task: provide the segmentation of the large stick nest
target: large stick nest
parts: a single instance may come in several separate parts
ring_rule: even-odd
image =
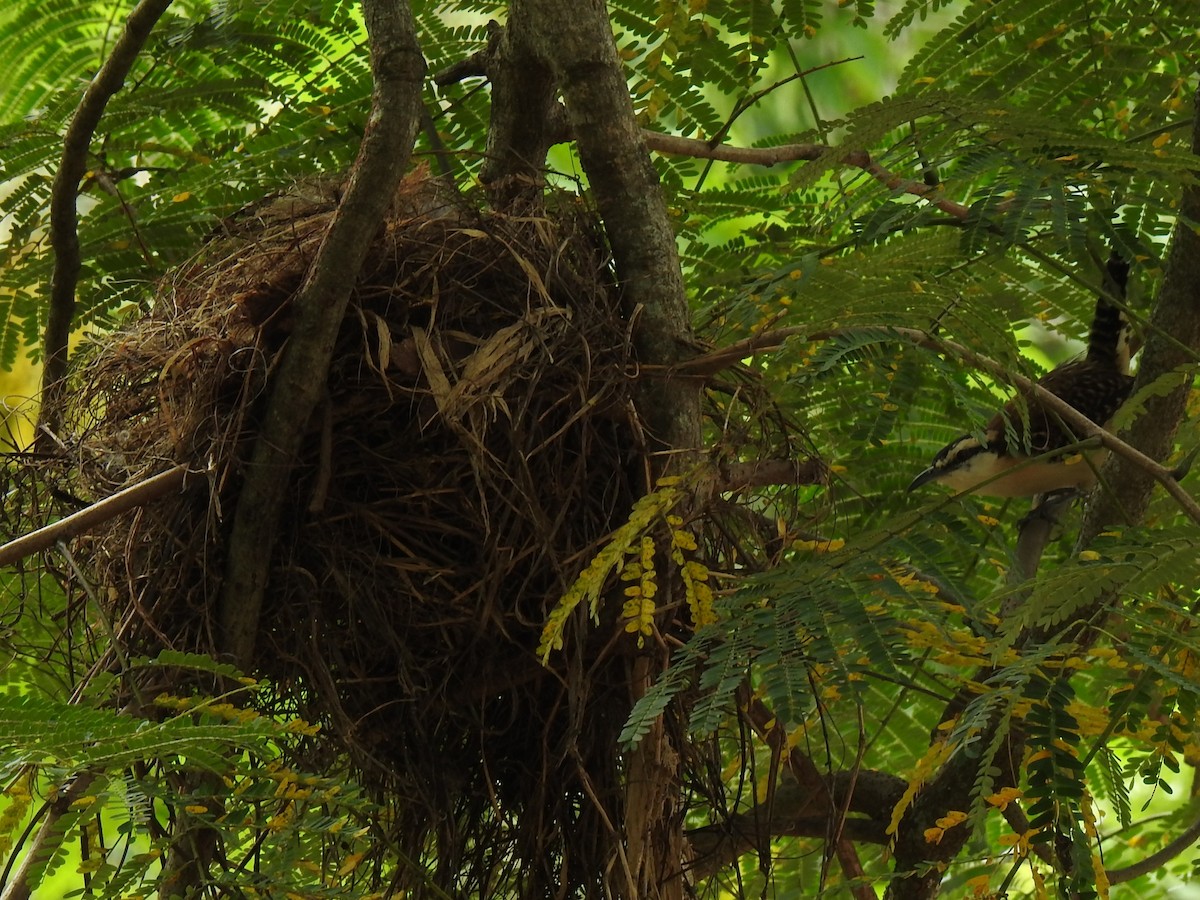
[[[489,843],[488,829],[504,829],[496,809],[539,809],[540,836],[518,837],[518,855],[548,860],[545,842],[571,818],[591,842],[603,832],[568,789],[581,762],[562,681],[539,667],[532,652],[547,612],[603,537],[627,516],[641,470],[629,408],[628,324],[621,317],[605,251],[584,211],[573,207],[550,218],[478,213],[442,183],[418,173],[404,181],[364,268],[337,343],[325,399],[314,415],[294,473],[258,634],[253,672],[276,686],[278,711],[299,712],[326,728],[307,763],[322,767],[344,758],[403,803],[419,834],[438,836],[438,865],[454,866]],[[181,461],[205,475],[186,489],[79,541],[75,555],[108,596],[119,639],[128,652],[152,654],[166,647],[220,655],[216,614],[232,512],[266,400],[270,372],[290,330],[291,304],[336,206],[337,185],[310,185],[234,216],[202,255],[162,285],[152,313],[90,349],[78,368],[69,419],[76,437],[76,492],[96,499]],[[629,696],[616,685],[591,685],[591,694],[613,693],[611,718],[592,710],[588,742],[612,748]]]
[[[289,750],[292,764],[322,772],[348,764],[393,805],[391,842],[408,859],[434,862],[436,880],[454,894],[605,895],[619,849],[622,793],[617,737],[632,701],[625,651],[637,651],[608,602],[609,628],[572,635],[551,672],[533,654],[548,612],[646,489],[648,460],[635,410],[629,332],[604,246],[590,213],[571,199],[552,215],[519,217],[478,211],[447,185],[418,171],[402,182],[354,289],[327,381],[292,475],[249,672],[270,686],[262,710],[321,723],[321,736]],[[201,254],[160,285],[152,312],[78,354],[64,440],[72,447],[65,487],[85,500],[98,499],[182,462],[194,473],[183,492],[154,502],[75,541],[72,559],[105,604],[124,658],[170,649],[221,656],[219,607],[233,513],[272,385],[271,372],[291,330],[296,295],[338,203],[337,183],[308,184],[235,214]],[[792,458],[789,423],[778,420],[752,380],[710,396],[721,432],[713,453],[723,459]],[[693,525],[704,557],[731,573],[759,567],[779,541],[774,519],[743,505],[715,502]],[[720,804],[720,769],[698,748],[676,739],[692,789]],[[169,681],[138,685],[138,697],[190,687]]]

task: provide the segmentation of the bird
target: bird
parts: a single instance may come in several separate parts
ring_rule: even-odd
[[[1097,470],[1108,454],[1102,447],[1077,451],[1078,439],[1066,424],[1027,390],[1006,404],[987,424],[981,434],[964,434],[940,449],[929,466],[910,483],[909,492],[929,483],[944,484],[956,491],[1001,498],[1033,496],[1064,490],[1087,490],[1095,485]],[[1098,424],[1106,426],[1129,395],[1133,381],[1128,369],[1133,349],[1131,325],[1122,308],[1108,300],[1108,294],[1124,302],[1130,265],[1114,251],[1105,265],[1105,291],[1098,296],[1085,356],[1054,368],[1035,383]]]

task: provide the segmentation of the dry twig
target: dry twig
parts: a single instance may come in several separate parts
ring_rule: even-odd
[[[187,465],[180,465],[128,487],[75,513],[0,546],[0,566],[10,565],[24,558],[52,547],[60,540],[69,540],[107,522],[118,515],[167,495],[183,486],[188,470]]]

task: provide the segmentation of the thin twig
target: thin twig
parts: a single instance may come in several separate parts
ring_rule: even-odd
[[[720,144],[714,146],[702,140],[663,134],[643,129],[642,135],[647,147],[660,153],[770,167],[785,162],[825,160],[861,169],[897,193],[905,193],[917,196],[957,219],[966,220],[970,213],[969,207],[943,196],[941,186],[929,186],[923,182],[898,176],[872,160],[870,154],[862,150],[843,151],[828,145],[816,143],[798,143],[766,148],[749,148]]]
[[[875,892],[870,886],[859,881],[864,871],[855,846],[846,830],[847,821],[845,817],[850,805],[853,789],[853,775],[847,796],[840,798],[834,796],[827,781],[810,757],[795,747],[788,749],[787,734],[775,715],[762,701],[752,696],[744,686],[739,691],[739,707],[743,709],[752,727],[776,754],[787,753],[787,766],[811,804],[826,806],[829,816],[838,822],[837,836],[833,839],[833,849],[849,882],[851,894],[860,900],[875,900]]]
[[[1139,862],[1123,868],[1105,871],[1110,884],[1123,883],[1154,871],[1192,846],[1200,837],[1200,819],[1197,819],[1167,845]]]
[[[42,383],[42,399],[38,442],[45,442],[47,432],[56,432],[61,421],[62,384],[68,362],[68,344],[76,303],[75,293],[82,262],[79,242],[77,197],[80,183],[87,169],[88,152],[92,138],[109,101],[120,89],[155,25],[171,4],[171,0],[141,0],[131,13],[111,53],[86,89],[65,134],[62,154],[52,187],[50,210],[50,240],[55,259],[51,283],[50,303],[43,343],[44,365]]]
[[[181,465],[137,483],[68,516],[0,546],[0,566],[10,565],[24,558],[52,547],[59,541],[66,541],[112,519],[125,512],[153,501],[181,488],[188,471],[187,465]]]
[[[720,127],[707,141],[710,147],[723,142],[737,120],[764,98],[794,81],[799,80],[805,94],[811,102],[811,93],[806,76],[823,69],[862,59],[861,55],[823,64],[804,71],[789,42],[787,46],[790,57],[796,69],[793,73],[739,99]],[[711,158],[700,173],[693,190],[699,192],[711,172],[713,160]],[[813,109],[814,119],[822,130],[821,138],[825,141],[825,134],[822,121],[817,111]]]

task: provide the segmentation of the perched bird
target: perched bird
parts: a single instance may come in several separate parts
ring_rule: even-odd
[[[1078,439],[1060,418],[1032,396],[1021,393],[990,420],[979,437],[966,433],[938,451],[931,465],[911,481],[909,491],[935,481],[957,490],[997,497],[1031,496],[1064,489],[1093,487],[1097,469],[1108,453],[1100,448],[1054,454],[1057,449],[1072,446]],[[1132,348],[1130,323],[1121,309],[1102,295],[1098,297],[1085,357],[1059,365],[1036,382],[1040,387],[1052,393],[1100,426],[1106,426],[1129,394],[1133,379],[1128,370]],[[1124,300],[1130,266],[1114,252],[1106,263],[1106,292]]]

